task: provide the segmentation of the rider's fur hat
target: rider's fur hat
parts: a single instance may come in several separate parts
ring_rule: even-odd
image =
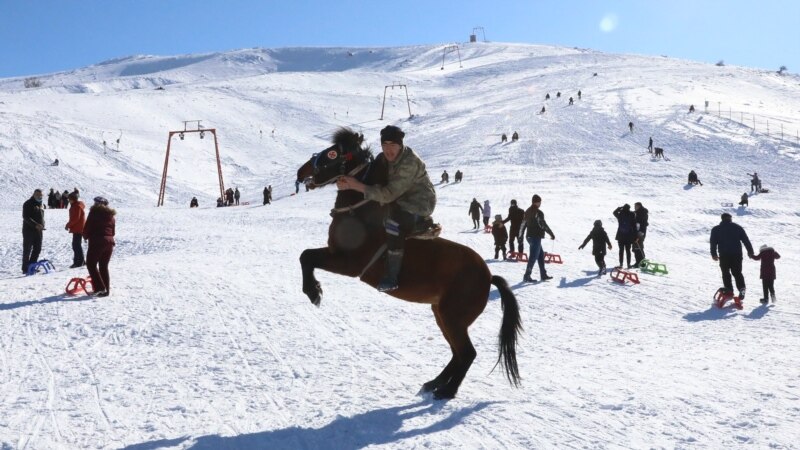
[[[405,134],[398,126],[389,125],[382,129],[380,133],[381,143],[388,141],[398,144],[402,147],[403,145],[403,139]]]

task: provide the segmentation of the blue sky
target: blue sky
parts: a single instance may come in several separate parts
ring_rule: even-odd
[[[252,47],[321,46],[395,46],[466,41],[474,26],[482,26],[489,41],[551,44],[589,48],[608,52],[665,55],[714,63],[723,59],[726,63],[771,69],[786,65],[791,73],[800,73],[800,0],[637,0],[566,0],[552,1],[494,0],[429,1],[293,0],[280,1],[230,0],[101,0],[0,0],[0,77],[29,75],[72,69],[114,58],[138,54],[168,55],[207,52]]]

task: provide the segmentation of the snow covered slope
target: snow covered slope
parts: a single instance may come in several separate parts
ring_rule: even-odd
[[[383,49],[314,49],[246,50],[210,55],[124,58],[64,74],[42,76],[43,88],[19,90],[19,80],[0,81],[0,447],[21,448],[604,448],[730,448],[740,446],[795,448],[800,440],[800,309],[792,295],[799,287],[791,272],[798,266],[800,147],[704,111],[704,101],[749,110],[789,128],[800,123],[799,79],[740,67],[720,67],[680,60],[521,44],[480,43],[460,45],[461,64],[449,53],[442,71],[442,45]],[[439,373],[450,354],[428,307],[393,300],[352,279],[317,273],[325,291],[321,308],[314,308],[300,290],[299,253],[325,244],[333,188],[292,196],[294,171],[340,126],[352,126],[377,145],[378,130],[391,122],[407,131],[406,143],[423,156],[435,183],[442,170],[465,172],[464,183],[437,186],[436,219],[444,225],[444,237],[470,246],[486,257],[492,273],[508,278],[520,303],[525,331],[518,351],[523,387],[514,390],[493,367],[501,314],[497,292],[470,332],[479,355],[454,401],[438,402],[415,395],[422,383]],[[106,299],[64,297],[66,280],[85,271],[65,269],[71,260],[65,210],[48,210],[43,254],[60,268],[56,274],[19,279],[20,206],[36,187],[70,189],[77,185],[87,199],[102,193],[118,208],[117,246],[112,264],[112,295]],[[537,192],[557,239],[546,242],[545,251],[561,254],[566,264],[549,266],[551,282],[521,286],[523,264],[495,262],[490,234],[474,233],[466,213],[470,199],[488,200],[504,216],[512,197],[525,207]],[[771,243],[783,257],[778,263],[778,305],[759,307],[758,263],[744,261],[748,292],[743,311],[712,309],[709,300],[720,283],[717,267],[708,254],[708,233],[725,210],[747,229],[754,246]],[[614,235],[613,208],[640,200],[650,211],[647,256],[668,266],[669,276],[641,275],[641,285],[624,287],[597,276],[590,250],[576,250],[597,218]],[[226,186],[239,186],[250,206],[212,209],[217,193],[213,144],[194,135],[173,140],[166,208],[155,208],[168,132],[195,118],[218,130]],[[751,172],[758,171],[770,193],[754,195],[748,209],[722,207],[748,190]],[[406,83],[414,117],[409,119],[403,91],[389,89],[384,120],[379,120],[384,85]],[[652,160],[645,147],[650,135],[669,160]],[[269,183],[275,188],[275,204],[260,207],[260,191]],[[695,169],[705,186],[686,187],[686,173]],[[520,142],[500,144],[500,133],[520,132]],[[186,208],[193,194],[200,198],[200,210]],[[616,241],[605,262],[616,265]]]

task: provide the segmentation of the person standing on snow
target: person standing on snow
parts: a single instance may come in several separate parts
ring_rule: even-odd
[[[473,197],[468,213],[471,217],[473,222],[473,229],[478,230],[480,223],[480,216],[483,209],[478,201]]]
[[[508,239],[508,233],[504,225],[503,226],[502,216],[499,214],[495,216],[495,220],[492,225],[492,234],[494,238],[495,250],[494,259],[498,259],[498,254],[502,249],[502,259],[506,261],[506,243]]]
[[[579,247],[579,250],[583,249],[590,240],[592,241],[592,254],[599,269],[598,276],[605,275],[606,273],[606,265],[604,259],[606,252],[606,247],[610,250],[613,248],[608,236],[602,225],[601,220],[596,220],[592,229],[587,237]]]
[[[762,279],[763,297],[760,301],[762,304],[766,304],[771,296],[773,305],[776,301],[774,282],[776,278],[775,260],[780,259],[780,255],[771,247],[763,244],[760,248],[759,254],[754,256],[753,259],[761,261],[760,274],[760,278]]]
[[[43,230],[45,229],[44,210],[42,203],[43,196],[41,189],[36,189],[31,198],[24,202],[22,210],[23,226],[22,225],[23,243],[22,274],[27,274],[29,264],[38,262],[38,258],[41,251],[43,236]]]
[[[509,228],[509,244],[510,252],[514,253],[515,251],[514,242],[518,241],[519,252],[522,253],[524,250],[523,239],[520,234],[520,230],[524,217],[524,210],[518,207],[516,199],[512,199],[510,205],[507,218],[502,223],[512,222]]]
[[[108,200],[99,196],[94,198],[94,204],[90,209],[83,231],[83,238],[88,241],[88,248],[86,256],[86,263],[92,282],[96,296],[105,297],[110,294],[110,277],[108,268],[115,244],[115,219],[116,211],[108,206]]]
[[[544,252],[542,246],[542,240],[547,232],[554,241],[555,237],[545,220],[544,213],[539,209],[542,201],[540,196],[536,194],[532,196],[532,204],[525,212],[523,230],[527,230],[526,238],[530,249],[530,253],[528,262],[522,282],[534,282],[531,276],[534,263],[538,261],[539,265],[541,282],[553,278],[547,274],[544,263]]]
[[[65,230],[69,231],[72,235],[73,263],[69,268],[76,268],[85,265],[84,253],[82,246],[82,234],[85,222],[85,206],[83,202],[78,200],[78,196],[74,191],[68,195],[68,200],[70,204],[69,215],[69,221],[65,226]]]
[[[755,258],[753,249],[745,230],[740,226],[732,222],[732,216],[728,213],[722,213],[720,224],[712,228],[710,236],[710,252],[713,260],[719,262],[722,275],[723,287],[726,294],[733,294],[733,289],[730,275],[734,276],[740,299],[744,301],[746,286],[742,271],[742,262],[743,258],[741,244],[745,246],[749,257]]]
[[[623,255],[627,256],[627,268],[631,268],[631,247],[636,237],[636,220],[635,213],[630,210],[630,205],[626,204],[613,210],[613,215],[618,219],[618,228],[615,237],[619,246],[619,267],[623,268]]]
[[[236,187],[234,193],[235,206],[236,205],[238,206],[240,203],[240,197],[241,195],[239,189],[238,191],[238,187]]]
[[[489,200],[485,200],[483,206],[482,210],[483,212],[483,221],[484,227],[489,226],[489,220],[491,216],[491,206]]]

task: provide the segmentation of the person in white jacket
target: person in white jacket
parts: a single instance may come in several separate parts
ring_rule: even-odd
[[[484,226],[489,226],[489,221],[491,217],[491,208],[489,200],[485,200],[483,206],[483,220]]]

